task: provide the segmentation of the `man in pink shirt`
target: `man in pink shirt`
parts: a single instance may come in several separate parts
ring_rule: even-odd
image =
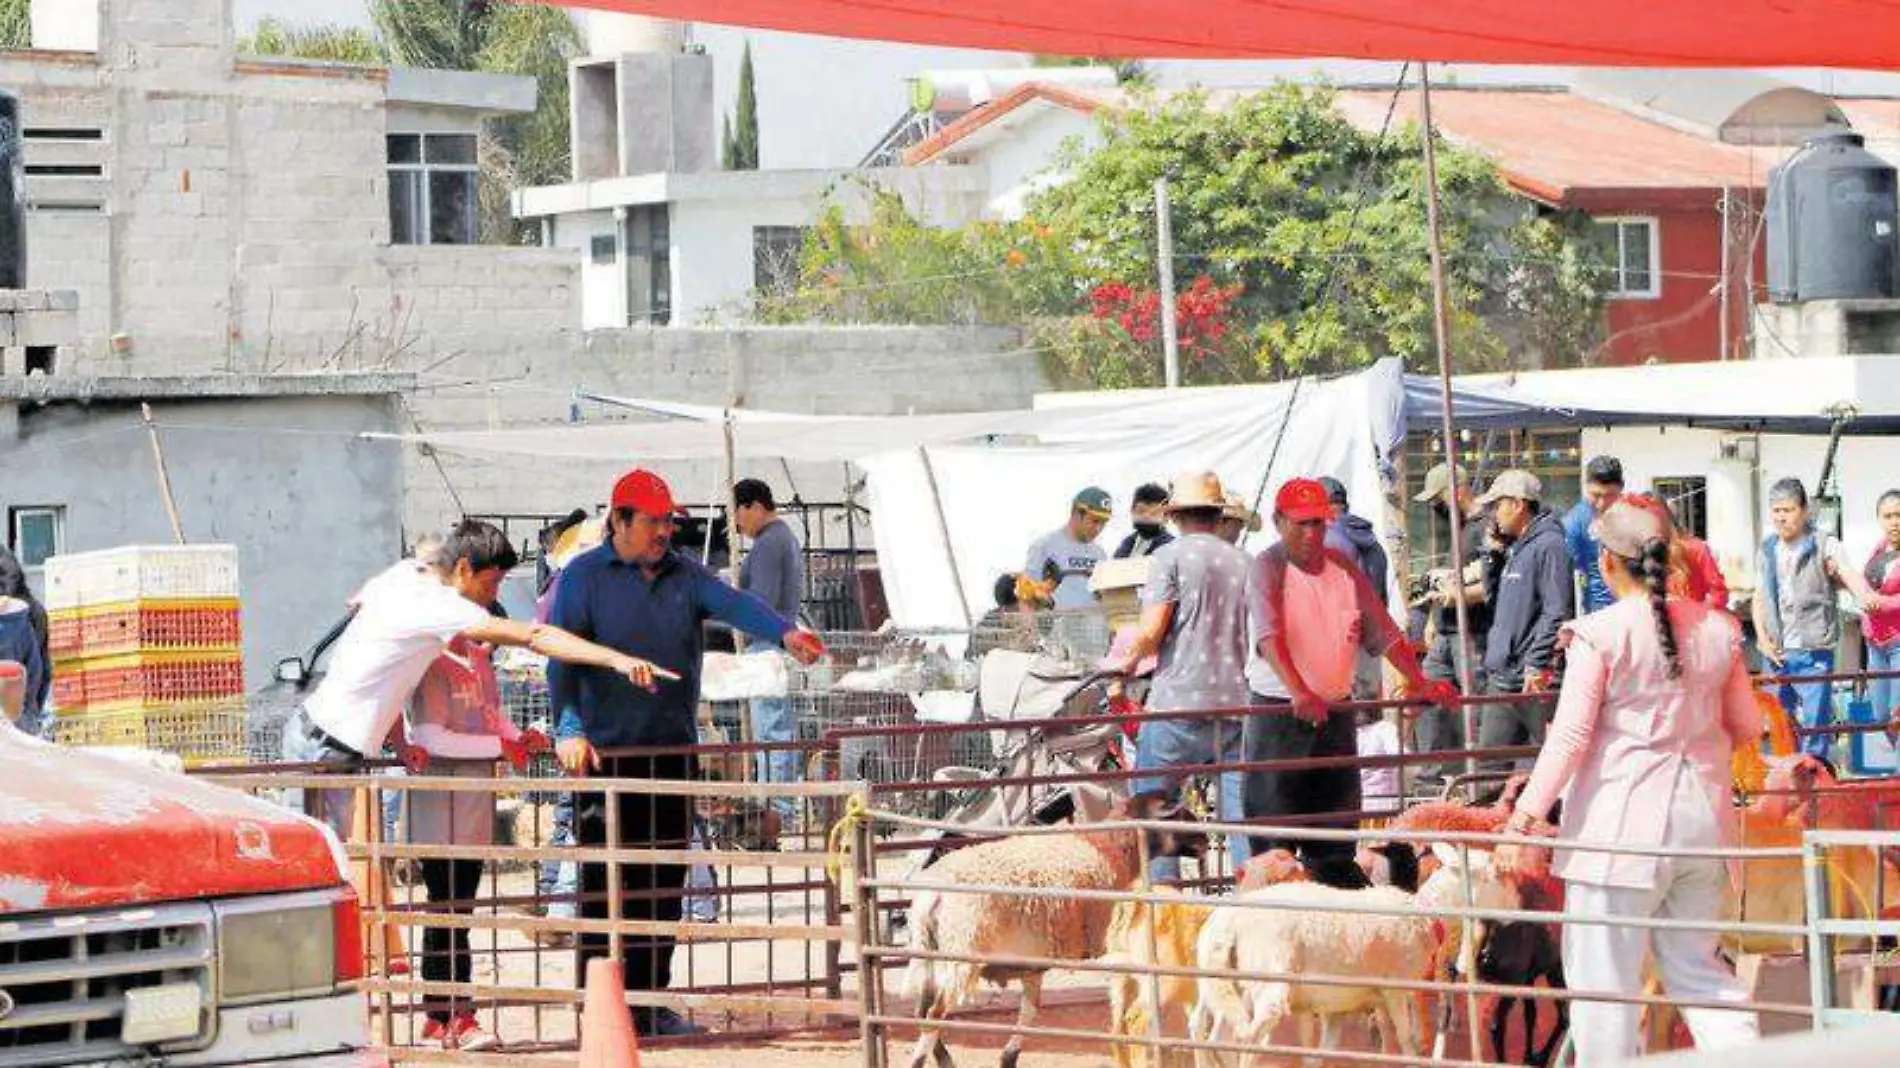
[[[1247,762],[1353,756],[1357,750],[1355,714],[1333,707],[1351,699],[1358,649],[1389,660],[1406,678],[1406,694],[1427,704],[1453,705],[1458,698],[1452,686],[1424,678],[1410,644],[1355,561],[1325,546],[1326,526],[1335,517],[1327,490],[1314,479],[1294,479],[1283,485],[1276,496],[1274,519],[1281,541],[1258,556],[1249,574],[1247,597],[1251,654],[1246,672],[1253,704],[1262,708],[1246,722],[1243,744]],[[1344,765],[1306,770],[1248,772],[1244,808],[1249,822],[1339,814],[1330,820],[1299,819],[1298,826],[1354,826],[1361,807],[1358,769]],[[1304,842],[1270,832],[1253,838],[1253,855],[1277,848],[1298,852],[1316,880],[1346,887],[1365,885],[1350,842]]]

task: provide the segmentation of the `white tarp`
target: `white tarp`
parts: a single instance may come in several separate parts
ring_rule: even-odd
[[[1030,541],[1066,522],[1071,496],[1087,484],[1107,487],[1117,500],[1117,515],[1101,539],[1109,549],[1130,530],[1126,504],[1133,487],[1148,480],[1165,483],[1182,472],[1210,469],[1251,503],[1262,484],[1266,464],[1292,400],[1291,420],[1266,485],[1266,512],[1279,485],[1290,477],[1331,475],[1345,483],[1359,513],[1383,527],[1380,457],[1402,434],[1402,377],[1394,360],[1368,371],[1323,383],[1292,384],[1194,394],[1101,412],[1081,422],[1054,419],[1038,444],[935,444],[927,449],[963,588],[955,585],[922,457],[916,447],[858,459],[869,476],[870,505],[884,588],[893,618],[905,626],[961,626],[966,618],[961,602],[978,618],[991,606],[991,589],[998,574],[1021,570]],[[1269,530],[1251,539],[1253,549],[1273,539]]]

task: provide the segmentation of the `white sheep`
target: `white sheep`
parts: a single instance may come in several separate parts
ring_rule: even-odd
[[[1385,885],[1347,891],[1317,883],[1287,883],[1237,895],[1232,906],[1218,908],[1201,933],[1197,948],[1197,966],[1201,971],[1253,972],[1295,975],[1308,972],[1379,979],[1423,980],[1431,973],[1439,942],[1432,918],[1414,913],[1415,896]],[[1337,1048],[1339,1019],[1370,1012],[1378,1016],[1383,1034],[1406,1056],[1418,1055],[1418,1028],[1415,992],[1371,983],[1363,987],[1278,980],[1204,976],[1197,981],[1199,997],[1190,1021],[1190,1037],[1196,1041],[1264,1045],[1285,1015],[1301,1015],[1304,1045],[1320,1049]],[[1391,909],[1392,915],[1308,910],[1313,905]],[[1197,1049],[1196,1064],[1201,1068],[1229,1063],[1224,1053]],[[1316,1018],[1319,1026],[1318,1046],[1313,1046],[1312,1028]],[[1237,907],[1242,903],[1273,907]]]
[[[1199,969],[1290,974],[1308,972],[1380,979],[1418,980],[1441,977],[1461,926],[1457,918],[1434,918],[1432,910],[1467,907],[1465,866],[1439,850],[1441,865],[1415,895],[1387,885],[1349,891],[1312,883],[1289,883],[1240,894],[1234,902],[1270,902],[1274,908],[1221,907],[1203,930],[1196,948]],[[1189,1031],[1196,1040],[1264,1044],[1285,1014],[1302,1015],[1303,1045],[1329,1050],[1337,1045],[1339,1018],[1369,1012],[1375,1015],[1387,1048],[1409,1056],[1417,1054],[1419,993],[1400,989],[1206,977],[1198,980],[1198,1000]],[[1488,864],[1489,854],[1473,851],[1471,894],[1478,909],[1514,909],[1520,904],[1516,886],[1500,878]],[[1304,910],[1310,904],[1388,910],[1390,914]],[[1197,1051],[1197,1066],[1222,1065],[1227,1060],[1211,1051]],[[1320,1034],[1315,1047],[1313,1031],[1316,1020]]]
[[[906,973],[905,990],[916,997],[921,1032],[909,1065],[920,1068],[933,1053],[940,1068],[951,1068],[953,1062],[938,1030],[927,1025],[974,998],[979,982],[1000,986],[1016,980],[1024,988],[1017,1027],[1029,1027],[1038,1012],[1045,969],[982,963],[987,958],[1014,957],[1088,961],[1104,954],[1115,902],[919,889],[913,896],[909,923],[912,948],[967,957],[960,961],[912,959]],[[1132,832],[1082,831],[1073,834],[1026,836],[984,842],[950,853],[917,875],[926,881],[1016,888],[1124,891],[1136,886],[1143,873],[1138,836]],[[1198,856],[1205,853],[1206,837],[1198,833],[1150,834],[1150,856]],[[1155,799],[1143,798],[1123,814],[1137,819],[1188,820],[1178,809],[1154,814]],[[1001,1066],[1013,1068],[1020,1053],[1021,1035],[1015,1032],[1002,1052]]]

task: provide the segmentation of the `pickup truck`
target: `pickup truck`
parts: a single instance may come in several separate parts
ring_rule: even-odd
[[[98,1064],[183,1068],[277,1064],[332,1068],[387,1066],[387,1058],[369,1048],[365,998],[353,988],[364,968],[358,906],[337,840],[320,824],[267,802],[113,754],[54,746],[26,736],[0,719],[0,1066]]]

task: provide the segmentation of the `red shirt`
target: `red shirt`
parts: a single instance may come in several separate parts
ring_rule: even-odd
[[[1706,542],[1687,534],[1678,534],[1677,539],[1681,547],[1685,574],[1678,594],[1686,599],[1698,602],[1721,611],[1728,611],[1729,593],[1724,576]]]

